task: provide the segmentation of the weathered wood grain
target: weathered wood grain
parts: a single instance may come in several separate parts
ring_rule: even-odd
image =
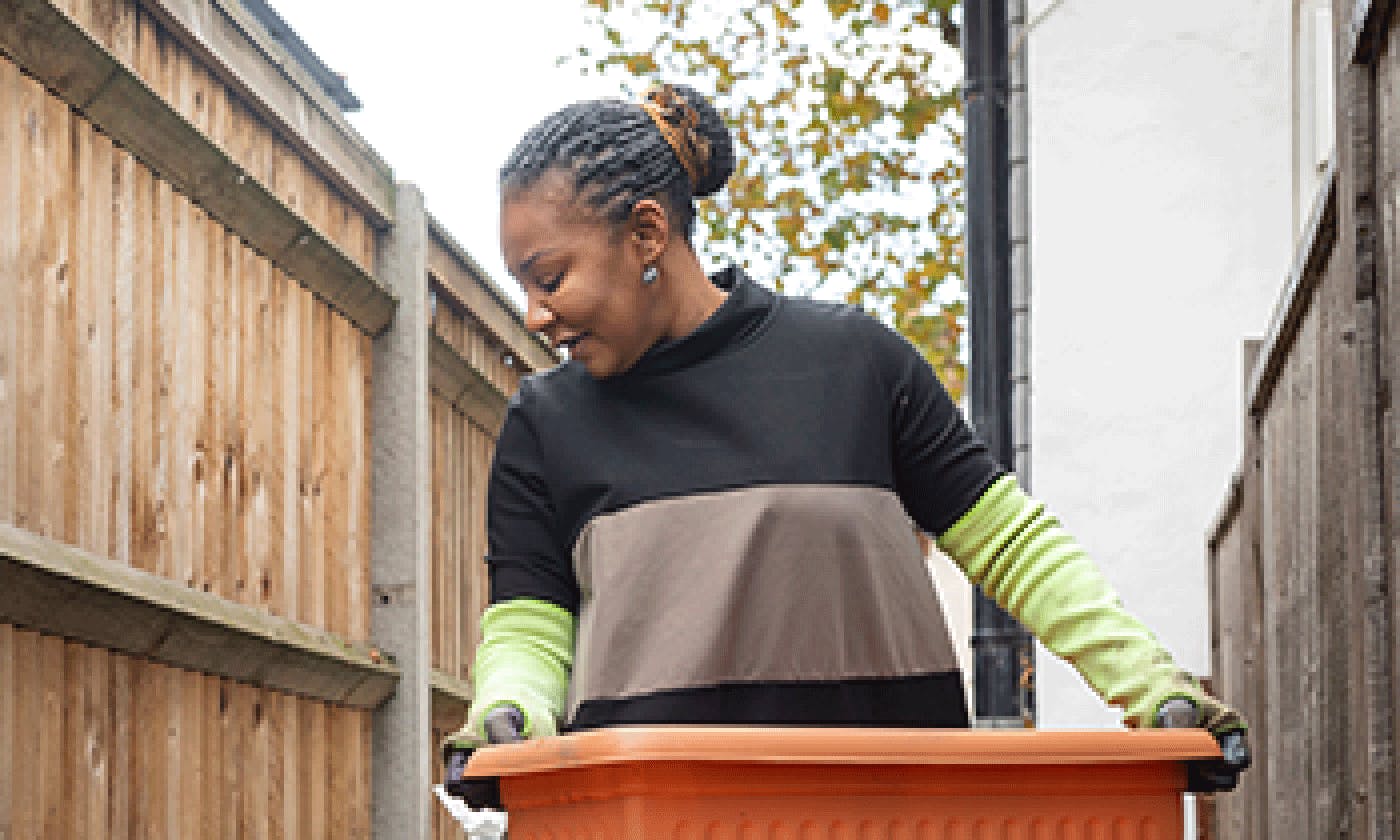
[[[18,69],[10,62],[0,61],[0,114],[5,115],[8,130],[0,131],[0,180],[11,185],[12,197],[0,203],[0,277],[18,277],[22,269],[21,258],[20,220],[22,212],[23,154],[23,116],[19,103],[22,80]],[[19,333],[23,311],[22,298],[14,293],[9,305],[0,308],[0,521],[15,521],[19,471],[18,421],[20,361],[18,355],[20,348]]]
[[[250,241],[371,334],[381,331],[392,315],[393,301],[370,276],[373,253],[364,253],[371,240],[358,230],[336,242],[328,238],[329,212],[336,191],[276,134],[246,112],[261,147],[284,147],[288,152],[275,154],[273,171],[253,172],[210,138],[215,81],[174,38],[148,16],[138,16],[136,44],[129,65],[117,59],[68,15],[43,0],[20,0],[0,16],[0,46],[16,63],[54,90],[65,111],[71,105],[215,216],[236,229]],[[301,207],[312,208],[321,218],[308,219]]]
[[[0,210],[0,259],[16,282],[14,305],[4,309],[0,345],[0,519],[243,603],[258,603],[283,616],[306,614],[362,639],[368,636],[368,339],[164,182],[9,64],[0,60],[0,118],[21,130],[3,132],[0,162],[14,173],[17,199]],[[153,68],[180,68],[155,31],[144,31],[134,44]],[[287,479],[302,497],[288,512]]]
[[[65,780],[65,806],[58,809],[62,837],[77,837],[88,836],[87,801],[96,781],[89,769],[92,757],[87,749],[84,710],[83,649],[78,646],[64,646],[63,651],[61,697],[62,725],[58,746],[61,778]]]
[[[1222,808],[1222,837],[1391,837],[1397,784],[1394,765],[1397,677],[1395,525],[1397,486],[1389,465],[1395,463],[1397,444],[1389,392],[1396,353],[1392,287],[1400,264],[1396,262],[1400,132],[1400,36],[1391,20],[1367,12],[1368,27],[1386,23],[1388,48],[1367,50],[1355,63],[1343,62],[1339,72],[1338,155],[1326,190],[1278,306],[1266,350],[1251,378],[1250,419],[1236,520],[1230,527],[1255,533],[1263,621],[1255,650],[1260,654],[1247,670],[1232,669],[1226,659],[1241,650],[1228,609],[1245,608],[1216,597],[1217,671],[1223,693],[1243,692],[1242,708],[1252,719],[1259,764]],[[1218,531],[1212,543],[1213,571],[1223,597],[1230,579],[1245,581],[1250,559],[1235,548],[1235,535]],[[1336,10],[1341,26],[1349,22],[1350,7]],[[1249,521],[1252,498],[1257,500],[1257,523]]]
[[[109,808],[107,822],[108,836],[116,840],[127,840],[138,835],[132,834],[132,821],[134,817],[133,800],[140,788],[141,780],[134,772],[138,767],[133,748],[133,735],[142,710],[135,706],[133,700],[133,676],[137,664],[129,657],[113,656],[111,660],[110,703],[110,725],[111,739],[109,785]]]
[[[30,720],[35,722],[38,733],[37,749],[33,754],[31,772],[35,775],[37,784],[35,808],[39,837],[62,837],[64,815],[69,805],[65,791],[68,782],[64,776],[65,745],[64,741],[65,697],[65,652],[63,639],[41,635],[37,640],[38,656],[36,685],[40,707]]]
[[[0,623],[0,743],[12,745],[9,749],[0,750],[0,836],[7,838],[19,837],[16,827],[16,808],[14,782],[17,773],[23,771],[23,757],[16,754],[18,734],[16,730],[19,669],[15,639],[16,631],[12,626]]]
[[[302,836],[368,838],[368,713],[164,666],[0,623],[0,731],[7,748],[0,752],[0,835],[9,838],[260,838]],[[286,829],[289,814],[304,833]],[[289,738],[284,721],[294,722]]]
[[[42,372],[39,368],[42,337],[42,296],[38,278],[43,277],[39,236],[43,170],[36,159],[35,146],[41,143],[42,115],[42,91],[32,81],[12,71],[11,124],[18,127],[18,167],[15,192],[18,215],[16,254],[17,277],[21,278],[16,295],[15,346],[15,374],[17,398],[11,408],[17,445],[14,457],[16,494],[12,501],[12,520],[21,527],[39,528],[37,481],[42,453],[39,406]]]

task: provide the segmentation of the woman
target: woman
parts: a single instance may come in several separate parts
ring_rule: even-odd
[[[495,452],[488,502],[491,595],[475,667],[475,700],[466,726],[448,741],[456,747],[624,723],[707,723],[967,727],[961,675],[913,527],[929,533],[966,574],[1079,671],[1106,701],[1122,707],[1129,725],[1200,725],[1243,749],[1244,724],[1238,714],[1204,692],[1121,604],[1071,536],[990,457],[918,352],[898,335],[854,308],[774,295],[732,266],[708,278],[691,246],[695,198],[718,192],[735,167],[731,137],[715,109],[688,86],[654,89],[641,104],[597,100],[563,107],[525,135],[501,171],[501,243],[507,264],[528,295],[527,325],[569,356],[569,362],[526,380],[511,405]],[[1224,786],[1248,763],[1242,752],[1217,769]]]

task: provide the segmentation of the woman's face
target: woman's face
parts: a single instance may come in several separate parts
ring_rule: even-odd
[[[529,188],[507,194],[502,202],[500,230],[502,251],[507,266],[527,295],[526,328],[541,333],[556,350],[567,350],[570,358],[581,362],[593,377],[602,379],[626,371],[663,335],[654,289],[643,285],[641,276],[646,266],[659,257],[660,245],[632,221],[616,227],[576,201],[566,177],[551,172]]]

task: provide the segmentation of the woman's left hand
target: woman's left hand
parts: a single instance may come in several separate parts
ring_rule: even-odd
[[[1239,775],[1251,765],[1252,758],[1248,740],[1248,727],[1237,711],[1203,691],[1199,702],[1182,697],[1172,698],[1163,703],[1156,717],[1156,725],[1163,728],[1202,728],[1210,732],[1219,745],[1222,753],[1220,758],[1189,762],[1188,767],[1188,791],[1195,793],[1213,793],[1233,790],[1237,784]]]

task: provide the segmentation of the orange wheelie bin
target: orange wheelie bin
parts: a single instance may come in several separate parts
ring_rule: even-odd
[[[781,840],[829,839],[1048,840],[1166,840],[1181,837],[1187,761],[1220,756],[1214,740],[1201,730],[1092,731],[763,728],[672,726],[612,728],[478,750],[467,766],[467,777],[499,780],[499,793],[508,817],[510,840]]]

